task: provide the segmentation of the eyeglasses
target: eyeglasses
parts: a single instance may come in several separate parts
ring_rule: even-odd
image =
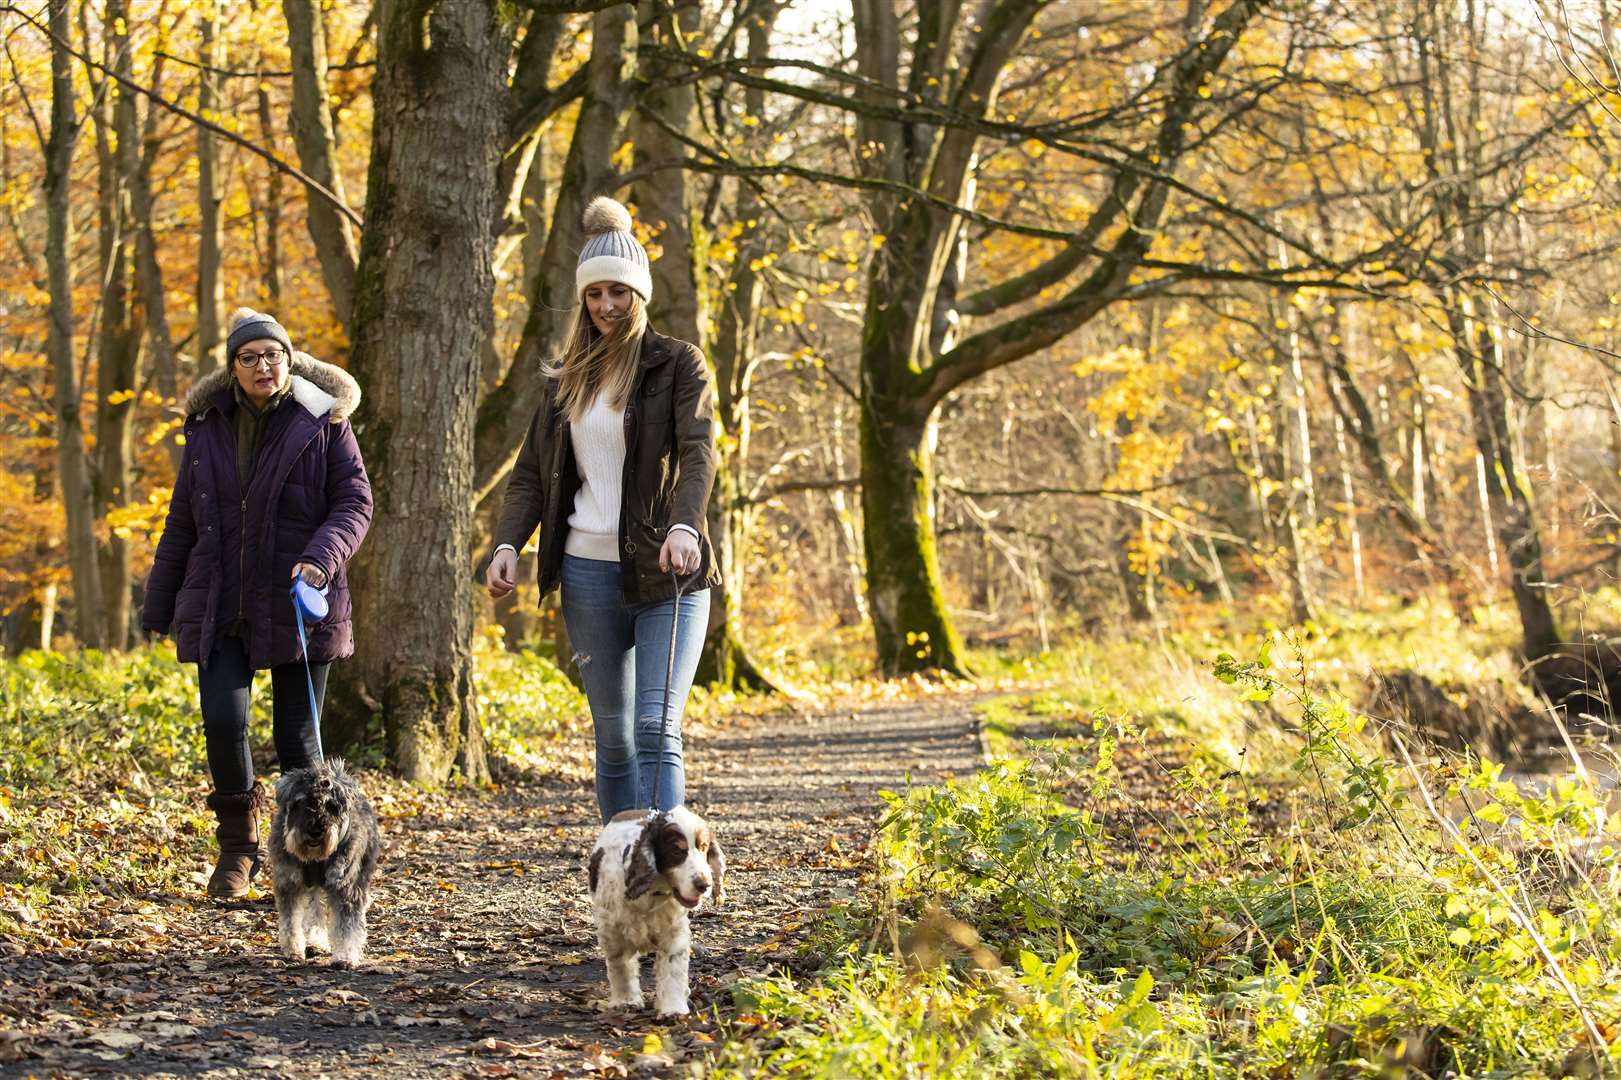
[[[284,351],[278,348],[268,350],[262,353],[256,353],[249,351],[239,352],[234,358],[236,363],[243,368],[252,368],[258,366],[261,360],[271,367],[276,367],[282,364],[286,355]]]

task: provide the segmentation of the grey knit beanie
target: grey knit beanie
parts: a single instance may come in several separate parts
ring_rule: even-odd
[[[599,196],[591,201],[584,211],[582,223],[587,239],[581,251],[577,269],[577,293],[582,299],[587,286],[608,281],[623,284],[639,294],[644,302],[650,302],[652,290],[649,260],[645,250],[632,233],[632,220],[628,211],[621,203],[607,196]]]
[[[293,351],[288,334],[275,318],[246,307],[241,307],[233,311],[227,321],[229,328],[225,354],[228,365],[235,356],[241,345],[254,340],[267,339],[278,341],[290,358]]]

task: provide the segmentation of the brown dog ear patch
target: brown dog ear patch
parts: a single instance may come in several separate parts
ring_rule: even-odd
[[[651,843],[656,855],[655,866],[661,872],[677,867],[686,860],[689,848],[689,842],[683,829],[672,819],[656,819],[650,823],[650,827],[657,826],[657,836]]]
[[[726,869],[726,859],[722,848],[716,837],[709,833],[706,856],[712,879],[711,904],[717,908],[724,904],[726,897],[725,885]]]
[[[628,861],[625,874],[625,889],[627,899],[636,899],[648,892],[654,885],[658,877],[654,847],[654,834],[657,825],[657,821],[650,821],[643,828],[635,843],[628,850]]]
[[[596,893],[599,877],[600,866],[604,855],[604,849],[598,848],[591,853],[588,864],[588,871],[589,889],[592,894]]]

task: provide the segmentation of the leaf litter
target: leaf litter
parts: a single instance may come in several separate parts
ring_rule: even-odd
[[[355,972],[284,961],[277,952],[273,902],[263,873],[245,901],[216,905],[201,894],[212,855],[211,826],[199,793],[167,793],[143,778],[138,785],[46,791],[1,789],[9,817],[0,835],[0,1075],[155,1073],[182,1075],[236,1068],[288,1075],[673,1076],[714,1048],[717,1022],[731,1013],[729,987],[741,977],[802,964],[795,947],[810,917],[855,885],[880,806],[877,791],[970,771],[980,763],[973,710],[959,694],[925,703],[871,698],[836,710],[743,717],[690,733],[689,803],[711,820],[731,859],[728,906],[695,916],[691,1017],[676,1023],[657,1022],[649,1011],[602,1014],[591,1002],[603,994],[603,967],[594,939],[584,862],[598,827],[589,779],[577,761],[553,774],[509,773],[489,789],[426,793],[372,772],[362,778],[381,820],[387,846],[375,889],[366,962]],[[651,992],[651,962],[644,959],[644,990]]]

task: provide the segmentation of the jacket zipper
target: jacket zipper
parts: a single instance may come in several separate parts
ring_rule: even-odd
[[[239,525],[240,536],[239,541],[239,599],[238,622],[245,622],[245,594],[246,588],[245,565],[245,548],[247,536],[246,519],[247,500],[244,493],[241,499]]]

